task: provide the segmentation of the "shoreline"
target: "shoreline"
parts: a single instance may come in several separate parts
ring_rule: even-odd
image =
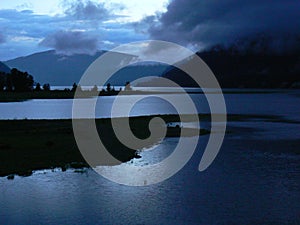
[[[0,177],[8,176],[8,179],[15,175],[24,176],[32,175],[32,171],[46,169],[60,168],[64,171],[68,168],[75,168],[90,167],[85,161],[78,148],[73,134],[72,119],[62,119],[60,120],[0,120]],[[101,140],[108,151],[120,162],[127,162],[134,158],[139,157],[136,150],[130,149],[123,145],[117,138],[112,127],[110,118],[104,119],[96,119],[96,126]],[[142,116],[130,118],[130,124],[132,131],[138,138],[145,139],[151,134],[148,128],[149,122],[154,116]],[[164,119],[166,123],[179,121],[178,115],[163,115],[159,117]],[[176,137],[180,135],[181,129],[175,128],[169,128],[166,137]],[[190,129],[189,135],[204,135],[210,132],[204,129],[199,130],[194,129]],[[155,144],[162,139],[158,138],[149,142],[149,146]],[[108,162],[99,160],[102,166]],[[127,118],[116,118],[116,120],[123,120]],[[86,122],[83,118],[80,121]],[[190,120],[187,115],[186,120]],[[112,166],[117,164],[108,164]]]
[[[20,102],[35,99],[74,99],[74,91],[58,90],[52,90],[50,91],[41,91],[19,92],[8,92],[4,91],[0,92],[0,103],[15,102]],[[97,96],[97,92],[91,91],[80,91],[77,97],[82,98],[90,98],[98,96],[99,97],[103,96],[132,95],[153,95],[176,94],[204,94],[204,91],[191,91],[187,90],[186,92],[174,91],[161,91],[131,90],[124,91],[109,91],[111,92],[104,91],[100,91]],[[222,94],[272,94],[277,93],[290,92],[298,89],[231,89],[227,90],[222,88]],[[207,94],[220,94],[220,92],[214,91],[208,91]]]
[[[63,171],[69,168],[80,169],[78,168],[90,167],[86,163],[78,148],[73,134],[72,123],[72,119],[57,119],[55,120],[0,120],[0,157],[1,161],[0,168],[0,177],[8,176],[8,180],[15,175],[26,176],[32,175],[32,171],[38,170],[59,168]],[[114,134],[111,124],[111,118],[95,119],[98,130],[105,130],[101,134],[100,138],[111,154],[121,162],[127,162],[134,158],[139,157],[136,150],[130,149],[122,145]],[[130,118],[130,124],[133,134],[142,139],[147,138],[150,134],[148,127],[150,120],[154,117],[161,117],[167,124],[181,121],[178,115],[170,114],[168,115],[162,115],[140,116]],[[299,123],[299,121],[288,120],[278,116],[254,115],[233,115],[226,116],[228,121],[244,122],[256,119],[261,119],[264,121],[272,123]],[[234,128],[229,125],[225,135],[229,137],[236,134],[248,133],[248,129]],[[167,131],[166,137],[178,137],[182,129],[189,129],[189,128],[170,127]],[[210,133],[209,129],[191,129],[190,135],[205,135]],[[199,114],[198,117],[200,121],[210,121],[210,114]],[[182,115],[183,119],[181,122],[193,122],[190,115]],[[156,144],[162,139],[158,139],[153,142],[149,143],[149,146]],[[117,120],[123,120],[127,118],[114,118]],[[244,129],[246,133],[242,132]]]

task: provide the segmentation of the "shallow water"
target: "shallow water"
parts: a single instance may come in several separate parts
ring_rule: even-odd
[[[161,183],[144,187],[132,187],[117,184],[107,180],[90,169],[86,170],[82,173],[77,173],[72,170],[66,172],[56,171],[40,171],[29,177],[17,177],[13,180],[0,179],[0,216],[2,224],[147,224],[271,224],[299,223],[300,201],[300,156],[288,153],[265,153],[263,147],[258,144],[255,148],[251,147],[245,138],[238,142],[231,138],[227,138],[218,157],[209,169],[200,173],[197,169],[206,137],[201,137],[199,148],[187,165],[173,177]],[[176,138],[169,138],[156,153],[154,159],[149,152],[142,153],[143,158],[134,160],[133,164],[142,165],[154,163],[169,154],[176,143]],[[269,142],[269,146],[276,148],[276,143]]]

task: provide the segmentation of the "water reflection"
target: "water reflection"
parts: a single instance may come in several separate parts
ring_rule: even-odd
[[[5,178],[0,179],[1,192],[0,197],[0,211],[1,221],[10,224],[18,224],[23,223],[30,224],[34,221],[43,221],[43,225],[49,223],[104,224],[172,224],[176,223],[201,224],[223,223],[262,224],[294,222],[299,222],[300,198],[299,176],[300,172],[300,157],[287,154],[264,154],[259,144],[255,150],[247,145],[247,141],[237,142],[233,139],[227,138],[220,154],[209,170],[199,174],[197,168],[207,137],[201,137],[198,149],[190,162],[180,172],[170,179],[162,183],[139,188],[120,185],[109,181],[89,169],[84,173],[75,173],[72,169],[65,172],[56,171],[54,172],[48,171],[36,173],[30,177],[23,178],[17,177],[11,182]],[[156,159],[163,158],[170,153],[176,143],[176,137],[164,142],[164,146],[157,150]],[[149,155],[152,150],[143,152],[145,158],[135,160],[133,164],[156,163]]]
[[[300,109],[299,104],[294,104],[299,101],[298,95],[286,93],[275,93],[271,94],[225,94],[226,106],[229,114],[244,114],[267,115],[274,115],[287,116],[291,119],[300,120]],[[31,119],[66,119],[72,117],[72,99],[49,99],[40,100],[36,99],[23,102],[7,103],[0,103],[0,119],[22,119],[26,118]],[[154,114],[168,114],[175,113],[174,108],[161,99],[154,97],[148,97],[142,101],[132,110],[131,115],[134,116]],[[96,118],[111,117],[111,106],[116,96],[103,96],[98,98],[98,102],[96,108]],[[193,100],[199,113],[209,113],[210,111],[205,96],[200,94],[190,94]],[[171,95],[180,103],[180,94],[176,95]],[[120,96],[123,98],[137,98],[140,96]],[[264,104],[268,101],[268,107]]]
[[[201,136],[196,152],[186,166],[170,179],[158,184],[142,187],[131,187],[114,183],[100,176],[90,169],[82,173],[75,173],[72,169],[65,172],[58,171],[44,171],[36,172],[30,177],[16,177],[13,181],[0,177],[0,216],[2,224],[35,224],[39,222],[43,224],[300,224],[300,185],[299,124],[287,122],[245,121],[229,122],[228,133],[219,155],[209,169],[201,173],[197,169],[207,141],[208,136]],[[226,96],[229,113],[281,115],[288,119],[300,120],[300,110],[297,96],[284,94],[275,94],[231,95]],[[178,141],[178,138],[169,138],[150,149],[144,149],[141,153],[142,157],[127,163],[121,166],[135,165],[143,167],[160,161],[171,154]],[[15,111],[23,118],[25,113],[36,110],[38,100],[8,105],[0,104],[1,116],[5,119]],[[139,108],[140,113],[146,112],[157,100],[150,100]],[[70,108],[70,102],[59,101],[63,105],[57,105],[53,99],[53,106],[65,108],[67,118]],[[46,100],[46,105],[43,116],[48,115],[52,118],[58,115],[51,111]],[[202,97],[195,95],[195,102],[199,103],[199,110],[206,111],[201,105]],[[113,98],[103,98],[104,102],[110,103]],[[21,104],[26,105],[28,111],[22,109]],[[57,113],[61,113],[65,110],[60,111],[56,109]],[[129,173],[128,178],[132,178]]]

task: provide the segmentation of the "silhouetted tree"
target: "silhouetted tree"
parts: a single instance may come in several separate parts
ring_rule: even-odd
[[[13,90],[18,92],[25,91],[32,91],[34,82],[33,76],[30,75],[26,72],[22,72],[18,70],[15,68],[11,69],[10,80],[12,84],[12,88]]]
[[[6,91],[13,91],[12,77],[11,74],[7,74],[6,77],[6,84],[5,82],[6,87]]]
[[[132,89],[129,81],[127,81],[125,85],[125,91],[131,91]]]
[[[72,87],[71,91],[75,92],[77,87],[78,87],[76,83],[74,82],[72,86]]]
[[[0,91],[3,91],[4,90],[6,78],[6,74],[4,72],[0,72]]]
[[[43,85],[43,90],[46,91],[50,91],[51,87],[50,89],[50,85],[51,84],[47,83]]]
[[[40,83],[37,83],[35,89],[35,91],[41,91],[41,87]]]
[[[108,83],[106,89],[107,92],[111,92],[111,85],[112,84]]]

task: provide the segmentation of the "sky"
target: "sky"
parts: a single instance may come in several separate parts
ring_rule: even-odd
[[[0,60],[6,60],[50,49],[54,49],[59,53],[70,55],[77,53],[83,53],[92,54],[99,49],[110,49],[124,43],[149,39],[149,34],[143,32],[137,31],[135,24],[145,17],[164,12],[168,2],[163,0],[145,0],[147,1],[133,0],[89,1],[81,0],[53,0],[49,1],[33,0],[26,1],[22,0],[1,0],[0,7]]]
[[[71,55],[78,53],[93,54],[100,49],[108,50],[125,43],[136,41],[152,39],[170,41],[177,43],[195,50],[201,50],[219,44],[226,46],[236,45],[241,49],[263,50],[273,52],[300,51],[300,0],[294,0],[161,0],[110,0],[106,1],[98,0],[53,0],[49,1],[33,0],[1,0],[0,7],[0,60],[2,61],[46,50],[53,49],[59,54]]]

